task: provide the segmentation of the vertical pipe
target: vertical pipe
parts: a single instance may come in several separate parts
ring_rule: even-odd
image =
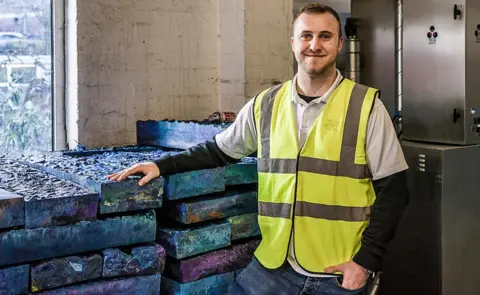
[[[403,80],[403,0],[396,0],[395,19],[395,36],[396,38],[395,43],[396,65],[395,63],[396,71],[396,115],[400,116],[402,109]]]

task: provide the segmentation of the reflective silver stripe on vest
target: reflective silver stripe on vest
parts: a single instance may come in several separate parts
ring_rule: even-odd
[[[284,84],[280,84],[270,88],[264,95],[261,102],[261,110],[260,123],[259,121],[260,127],[260,138],[262,147],[262,151],[261,158],[270,158],[270,144],[271,122],[273,114],[273,108],[275,99],[278,92]]]
[[[298,170],[301,171],[326,175],[348,177],[358,179],[364,179],[370,177],[370,173],[367,165],[358,165],[348,161],[333,161],[321,159],[305,157],[299,157],[299,163]]]
[[[354,160],[357,140],[358,136],[358,127],[363,103],[368,87],[356,83],[353,89],[347,111],[341,147],[340,161],[335,161],[304,157],[299,157],[298,170],[301,171],[327,175],[349,177],[357,179],[371,178],[371,174],[367,165],[359,164],[355,164]],[[282,85],[278,85],[267,91],[262,99],[260,125],[260,137],[262,148],[262,154],[258,161],[258,172],[281,173],[296,173],[296,159],[270,159],[270,145],[271,121],[275,97]]]
[[[351,207],[343,206],[327,205],[311,203],[302,201],[297,201],[295,208],[295,216],[299,216],[316,218],[321,219],[342,221],[357,222],[362,222],[368,220],[371,212],[371,207]]]
[[[273,173],[283,173],[296,174],[296,169],[297,163],[296,159],[281,159],[273,158],[275,159],[270,158],[264,159],[266,158],[258,158],[257,162],[258,172]]]
[[[259,201],[258,204],[259,215],[268,217],[285,218],[290,218],[292,208],[291,204],[284,203],[280,203],[264,202]]]

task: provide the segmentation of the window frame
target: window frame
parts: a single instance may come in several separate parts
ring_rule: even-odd
[[[51,80],[53,84],[52,89],[52,150],[63,150],[67,148],[66,131],[66,116],[65,101],[66,97],[65,93],[66,89],[65,76],[65,21],[65,4],[64,0],[51,0],[51,7],[52,33],[51,35],[52,43],[52,65]]]

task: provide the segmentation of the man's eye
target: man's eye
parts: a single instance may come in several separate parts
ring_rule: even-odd
[[[306,39],[311,37],[311,34],[303,34],[302,33],[301,38]]]
[[[324,40],[328,40],[331,39],[331,35],[329,34],[322,34],[321,33],[320,38]]]

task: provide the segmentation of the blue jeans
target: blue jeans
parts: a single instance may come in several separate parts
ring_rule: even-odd
[[[357,290],[348,290],[342,287],[340,281],[341,278],[332,277],[322,278],[306,277],[298,273],[286,262],[281,268],[274,270],[270,270],[263,267],[257,259],[255,257],[249,264],[238,276],[235,283],[231,288],[229,294],[234,295],[313,295],[341,295],[345,294],[354,295],[367,295],[369,283]]]

